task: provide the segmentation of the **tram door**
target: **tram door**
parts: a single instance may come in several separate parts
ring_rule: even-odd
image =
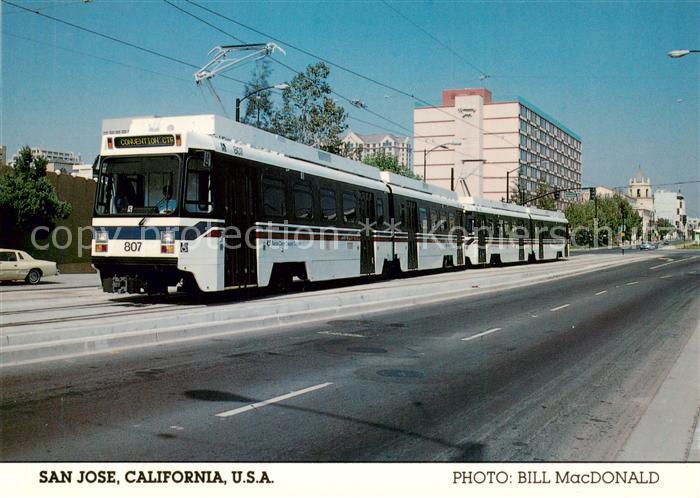
[[[414,201],[407,201],[406,218],[406,229],[408,236],[408,269],[410,270],[418,268],[417,237],[416,233],[418,229],[418,216],[417,203]]]
[[[520,262],[525,260],[525,249],[524,228],[518,225],[517,229],[518,243],[519,254],[518,258]]]
[[[481,265],[486,263],[486,244],[487,226],[483,217],[479,217],[476,221],[478,225],[477,231],[478,235],[478,261]]]
[[[464,265],[464,247],[463,243],[464,241],[463,232],[461,229],[457,231],[457,260],[456,265],[460,266]],[[456,219],[456,223],[455,227],[459,227],[460,228],[464,226],[463,221],[464,213],[460,211],[455,212]]]
[[[538,231],[539,251],[539,259],[542,260],[544,259],[544,247],[545,231],[544,227],[539,227]]]
[[[225,196],[224,203],[226,231],[225,236],[224,262],[225,268],[225,287],[241,287],[257,285],[257,267],[255,246],[256,240],[254,228],[255,220],[255,205],[256,191],[255,171],[250,167],[240,163],[226,165],[224,176],[224,190]]]
[[[373,234],[374,231],[370,224],[375,221],[375,209],[374,194],[370,192],[360,191],[358,211],[358,219],[362,225],[360,233],[360,274],[370,274],[375,272],[375,264]]]

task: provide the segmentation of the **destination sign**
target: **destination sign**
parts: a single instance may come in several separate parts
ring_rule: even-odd
[[[152,135],[150,136],[141,136],[119,137],[115,137],[114,142],[116,148],[128,148],[151,147],[175,146],[175,137],[172,135]]]

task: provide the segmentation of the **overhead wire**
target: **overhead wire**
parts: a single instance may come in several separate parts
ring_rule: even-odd
[[[84,0],[77,0],[73,1],[51,4],[47,5],[36,8],[35,10],[40,11],[57,8],[58,7],[63,7],[77,4],[81,4],[85,3]],[[25,13],[21,11],[10,11],[12,12],[3,13],[4,16],[8,15]]]
[[[354,107],[381,119],[407,132],[410,138],[415,138],[424,139],[425,137],[418,136],[413,134],[413,130],[374,111],[365,107],[360,107],[356,105],[356,101],[345,96],[332,89],[330,93],[345,101]],[[242,39],[213,24],[197,15],[182,8],[169,0],[162,0],[167,4],[173,7],[179,11],[203,23],[221,33],[229,36],[240,43],[247,43]],[[273,57],[269,58],[295,74],[303,76],[303,73],[288,64]],[[469,159],[477,159],[473,156],[457,150],[452,149],[453,152]],[[268,38],[285,43],[270,36]],[[354,120],[363,122],[357,118],[352,117]],[[423,140],[431,144],[432,140]],[[374,127],[379,125],[372,124]],[[196,6],[193,2],[189,2]],[[263,33],[262,36],[267,36]],[[210,10],[205,8],[204,10]],[[401,135],[401,133],[396,134]]]
[[[127,41],[115,37],[56,17],[17,4],[9,0],[0,0],[0,2],[7,4],[27,12],[29,12],[53,21],[94,35],[155,56],[179,64],[199,70],[199,66],[188,62]],[[222,77],[245,85],[244,81],[224,75]]]
[[[226,35],[239,42],[245,45],[246,41],[245,41],[231,33],[211,23],[205,19],[197,15],[182,8],[169,0],[162,0],[167,4],[181,12],[197,20],[221,33]],[[412,131],[400,124],[367,108],[358,107],[353,100],[331,89],[332,94],[345,101],[355,107],[363,110],[373,115],[394,125],[406,130],[410,133],[412,133]],[[292,73],[304,76],[302,75],[304,74],[288,64],[273,57],[270,57],[271,60],[292,72]]]
[[[451,47],[440,40],[431,33],[422,27],[400,11],[394,7],[385,0],[381,0],[385,5],[403,19],[437,43],[439,45],[449,51],[467,65],[478,72],[482,81],[487,78],[492,77],[486,73],[486,72],[467,60],[460,54]]]
[[[199,69],[199,66],[177,58],[137,44],[117,38],[111,35],[89,28],[77,24],[42,12],[38,10],[25,7],[9,0],[0,0],[1,2],[19,9],[70,27],[152,55],[157,57],[195,69]],[[307,52],[295,46],[287,44],[293,48],[325,62],[334,67],[338,67],[364,78],[369,79],[360,74]],[[412,135],[412,130],[373,111],[365,108],[360,108],[402,129],[407,129]],[[425,101],[405,92],[372,79],[370,80],[389,89],[416,99],[434,107]],[[238,22],[189,0],[185,0],[191,4],[238,24]],[[352,99],[335,92],[333,94],[357,107]],[[243,84],[247,82],[222,74],[223,78]],[[300,74],[293,68],[280,61],[276,61],[291,71]],[[454,150],[457,154],[471,158],[467,154]],[[268,36],[272,39],[285,43],[261,32],[262,36]],[[235,39],[240,40],[239,38],[227,33]],[[256,32],[254,28],[243,26]],[[209,26],[214,26],[207,22]],[[411,135],[415,138],[419,136]],[[169,4],[174,5],[166,0]],[[471,126],[476,126],[470,123]]]
[[[114,64],[144,72],[183,82],[187,83],[191,86],[193,80],[183,78],[166,73],[153,70],[107,58],[81,51],[59,45],[19,35],[5,30],[4,34],[14,38],[20,39],[34,43],[47,46],[68,52]],[[222,91],[229,93],[239,93],[229,89],[222,89]]]
[[[412,98],[427,106],[464,123],[482,132],[486,132],[483,128],[444,110],[440,107],[436,106],[421,98],[411,93],[382,82],[341,65],[319,55],[315,54],[300,47],[240,22],[210,8],[203,6],[192,0],[185,0],[186,2],[212,14],[258,34],[264,36],[313,58],[317,59],[339,69],[405,96]],[[457,154],[470,160],[481,160],[454,148],[449,150]],[[511,146],[519,150],[519,145],[515,144],[501,135],[494,135],[499,139]],[[414,138],[418,138],[427,143],[434,143],[434,141],[425,139],[413,134],[413,130],[408,131]],[[459,172],[458,177],[462,179],[466,162],[462,161],[462,165]],[[366,109],[369,112],[387,121],[387,118]],[[391,122],[395,125],[403,129],[408,129],[399,123]],[[344,97],[340,97],[346,100],[352,104],[351,100]],[[169,3],[169,0],[163,0]],[[471,176],[470,172],[467,176]]]
[[[1,2],[26,12],[32,13],[53,21],[129,47],[163,59],[199,70],[199,66],[188,62],[133,43],[41,12],[44,9],[68,5],[81,2],[69,2],[33,9],[18,4],[9,0],[0,0]],[[369,77],[294,45],[239,22],[211,9],[203,6],[191,0],[184,1],[249,30],[270,38],[309,56],[322,61],[332,66],[405,96],[412,98],[428,107],[433,108],[445,113],[446,111],[411,93]],[[182,81],[188,81],[183,78],[138,67],[98,56],[8,33],[9,35],[37,43],[41,43],[61,49],[139,70]],[[394,8],[385,1],[387,6],[443,46],[447,48],[474,69],[487,76],[481,69],[465,60],[459,55]],[[350,104],[412,133],[408,128],[364,107],[358,107],[353,100],[335,92],[332,93]],[[187,14],[243,43],[241,39],[194,15],[168,1],[164,0],[169,4]],[[700,180],[692,180],[659,184],[656,186],[671,186],[700,183]],[[349,118],[359,122],[379,127],[376,123],[365,121],[348,114]],[[248,83],[222,74],[223,78],[242,84]],[[280,61],[274,61],[296,73],[301,74],[290,66]],[[472,123],[462,120],[467,124],[483,131],[483,129]],[[503,137],[498,136],[505,142],[517,147]],[[411,138],[423,138],[412,134]],[[627,188],[627,185],[612,188]],[[461,155],[466,155],[454,150]],[[448,113],[452,117],[456,117]]]
[[[358,72],[338,63],[334,62],[327,58],[309,51],[287,41],[281,39],[238,21],[215,10],[209,8],[198,3],[193,0],[183,0],[186,2],[214,15],[258,34],[269,38],[285,46],[293,49],[315,59],[319,60],[350,74],[415,100],[420,103],[458,120],[474,128],[484,132],[483,128],[471,122],[452,114],[422,98],[412,93]],[[511,142],[501,135],[496,135],[496,137],[514,147],[518,148],[520,146]]]

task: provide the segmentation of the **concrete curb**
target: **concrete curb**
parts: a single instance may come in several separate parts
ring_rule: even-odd
[[[670,461],[674,462],[689,461],[700,462],[700,427],[698,427],[698,413],[700,409],[700,394],[698,387],[700,376],[698,369],[698,358],[700,354],[700,326],[696,326],[693,332],[639,420],[617,456],[617,461]]]
[[[212,338],[245,333],[298,324],[309,324],[315,322],[393,310],[511,289],[591,272],[653,258],[650,254],[630,259],[611,261],[574,269],[558,268],[554,271],[518,279],[514,282],[506,275],[492,275],[493,280],[508,280],[472,288],[471,280],[427,283],[420,286],[420,295],[414,286],[394,286],[391,299],[381,299],[387,294],[385,289],[368,289],[364,292],[331,293],[323,295],[291,295],[289,299],[264,300],[247,304],[244,311],[238,307],[225,309],[186,309],[179,313],[175,309],[169,321],[178,325],[163,328],[163,317],[141,318],[106,326],[98,330],[92,325],[73,327],[69,325],[44,331],[4,333],[0,350],[0,368],[121,350]],[[241,316],[242,310],[247,316]]]

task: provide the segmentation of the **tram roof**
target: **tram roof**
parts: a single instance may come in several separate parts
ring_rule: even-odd
[[[150,116],[109,119],[103,120],[103,135],[127,136],[132,135],[153,135],[161,133],[179,133],[188,135],[187,143],[192,145],[198,135],[207,141],[214,140],[215,150],[223,151],[217,147],[217,139],[221,141],[231,141],[237,144],[260,150],[283,155],[289,158],[299,160],[417,192],[430,196],[436,196],[456,202],[458,197],[454,192],[399,175],[381,171],[375,167],[290,140],[278,135],[217,115],[206,114],[204,115],[172,116],[168,117]]]
[[[538,220],[547,221],[566,222],[565,215],[560,211],[552,211],[531,207],[524,206],[492,200],[472,197],[461,197],[460,200],[467,210],[481,213],[496,214],[502,216],[527,217]]]
[[[372,181],[380,182],[406,194],[411,194],[426,200],[459,206],[479,212],[518,216],[531,216],[536,219],[557,221],[565,219],[563,213],[470,197],[461,197],[455,192],[390,172],[382,171],[375,167],[290,140],[278,135],[214,114],[177,116],[147,116],[103,119],[102,136],[124,137],[166,134],[182,134],[185,138],[181,147],[170,147],[179,151],[186,151],[188,147],[211,149],[231,155],[226,143],[232,143],[265,153],[280,155],[290,159],[309,163],[317,167],[323,167]],[[145,153],[165,152],[164,148],[148,147],[140,150]],[[128,153],[128,149],[114,152]]]

